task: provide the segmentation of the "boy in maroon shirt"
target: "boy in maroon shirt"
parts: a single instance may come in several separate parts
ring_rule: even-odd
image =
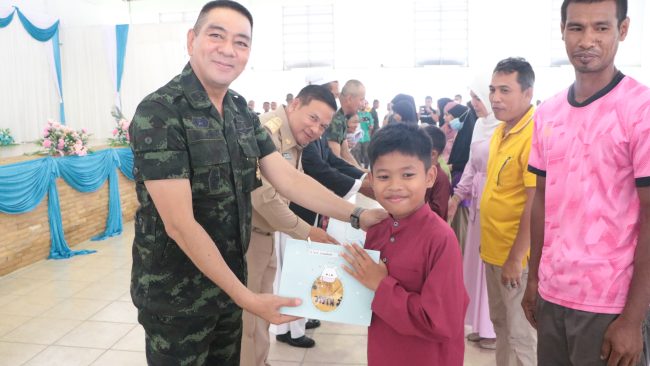
[[[368,332],[368,366],[400,365],[462,366],[464,353],[464,320],[468,298],[463,282],[461,253],[455,236],[449,225],[433,212],[424,200],[426,189],[432,186],[437,174],[431,163],[431,139],[417,126],[401,123],[385,126],[374,135],[369,147],[370,177],[376,200],[389,212],[390,217],[368,229],[365,248],[380,251],[380,263],[375,263],[362,248],[356,245],[346,245],[347,253],[342,255],[351,268],[344,266],[345,270],[365,286],[376,292],[372,304],[373,317]]]

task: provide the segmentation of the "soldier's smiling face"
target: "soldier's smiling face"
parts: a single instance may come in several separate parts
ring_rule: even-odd
[[[328,127],[334,115],[334,111],[327,103],[317,100],[312,100],[307,104],[303,105],[300,98],[295,98],[287,108],[287,116],[289,121],[289,125],[294,138],[298,144],[304,146],[315,140],[319,139]]]
[[[239,76],[244,69],[250,56],[252,37],[252,28],[248,19],[237,11],[227,8],[215,8],[208,13],[197,31],[193,29],[189,30],[187,38],[187,45],[191,65],[195,73],[208,92],[212,89],[220,90],[227,89],[232,82]]]

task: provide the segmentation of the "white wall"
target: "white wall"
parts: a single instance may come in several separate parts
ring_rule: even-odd
[[[523,56],[531,62],[537,74],[535,99],[543,99],[569,85],[574,78],[571,67],[550,67],[551,31],[551,0],[469,0],[469,67],[443,66],[413,68],[413,43],[412,38],[413,0],[392,3],[363,0],[333,0],[335,30],[335,70],[331,71],[341,82],[355,77],[367,85],[367,99],[380,99],[383,105],[398,92],[411,93],[419,103],[427,94],[436,98],[461,93],[468,98],[466,84],[477,70],[488,70],[500,59],[510,56]],[[99,26],[131,22],[123,82],[123,102],[125,114],[130,117],[140,99],[160,86],[180,71],[186,61],[185,34],[204,0],[140,0],[129,2],[114,0],[0,0],[0,6],[16,5],[27,12],[32,11],[50,14],[61,19],[61,48],[63,63],[63,86],[68,123],[73,126],[84,126],[92,120],[95,135],[102,138],[107,136],[112,127],[110,112],[113,100],[111,80],[106,62],[96,62],[99,55],[91,56],[102,50]],[[264,100],[282,102],[286,93],[296,93],[305,83],[305,76],[314,72],[309,70],[282,71],[282,5],[292,4],[303,5],[305,0],[250,0],[241,2],[249,7],[255,17],[253,52],[247,69],[232,87],[249,99],[254,99],[259,110]],[[624,72],[650,85],[650,24],[650,5],[645,1],[631,0],[630,16],[632,20],[630,39],[642,50],[642,65],[620,67]],[[45,108],[29,102],[27,97],[21,109],[39,109],[28,114],[16,114],[7,120],[0,117],[0,127],[35,123],[40,126],[58,108],[56,104]],[[623,41],[618,54],[639,51]],[[17,108],[0,99],[0,109],[9,110]],[[8,79],[0,74],[0,82],[17,82],[15,77]],[[160,23],[161,19],[179,21],[174,23]],[[38,136],[23,136],[22,140],[36,139]],[[313,0],[308,3],[331,3],[327,1]],[[37,68],[38,64],[30,61],[29,68]],[[57,103],[53,96],[47,103]],[[0,70],[6,70],[1,63]]]

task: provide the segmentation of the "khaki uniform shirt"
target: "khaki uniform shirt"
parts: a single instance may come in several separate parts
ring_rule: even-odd
[[[223,101],[223,118],[210,101],[205,90],[188,63],[181,73],[160,89],[146,97],[138,106],[129,130],[134,158],[134,173],[137,197],[140,205],[135,216],[131,294],[136,306],[156,314],[189,316],[225,314],[239,309],[228,295],[202,274],[181,249],[167,234],[161,218],[144,184],[146,180],[186,179],[190,182],[194,217],[215,243],[225,262],[239,279],[245,283],[247,270],[244,256],[250,240],[252,207],[251,192],[262,184],[257,176],[258,160],[274,152],[275,147],[265,129],[261,127],[258,117],[250,112],[243,97],[232,91],[228,91]]]
[[[279,194],[275,189],[266,179],[262,177],[262,186],[256,189],[251,195],[254,210],[252,224],[255,231],[264,234],[269,234],[276,231],[285,233],[296,239],[307,239],[311,226],[296,215],[289,207],[289,200]],[[301,158],[302,148],[296,141],[291,131],[285,109],[281,107],[274,111],[261,115],[259,120],[269,133],[279,153],[295,168],[302,172]]]

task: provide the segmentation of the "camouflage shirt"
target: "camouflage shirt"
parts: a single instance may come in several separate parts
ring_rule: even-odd
[[[259,159],[277,150],[274,144],[254,113],[249,112],[244,98],[229,90],[223,101],[224,117],[221,117],[188,63],[181,73],[160,89],[146,97],[138,106],[129,130],[134,158],[134,172],[137,195],[140,205],[136,213],[131,292],[135,305],[158,314],[181,315],[217,314],[223,311],[233,311],[236,306],[228,296],[209,279],[203,275],[172,239],[166,233],[162,220],[144,184],[145,180],[178,179],[190,179],[194,217],[214,241],[225,261],[237,277],[245,283],[246,272],[245,255],[250,237],[252,211],[250,193],[262,184],[256,173]]]
[[[328,141],[334,141],[341,145],[346,138],[347,132],[347,120],[344,113],[342,109],[339,109],[335,114],[328,128],[324,133]]]

